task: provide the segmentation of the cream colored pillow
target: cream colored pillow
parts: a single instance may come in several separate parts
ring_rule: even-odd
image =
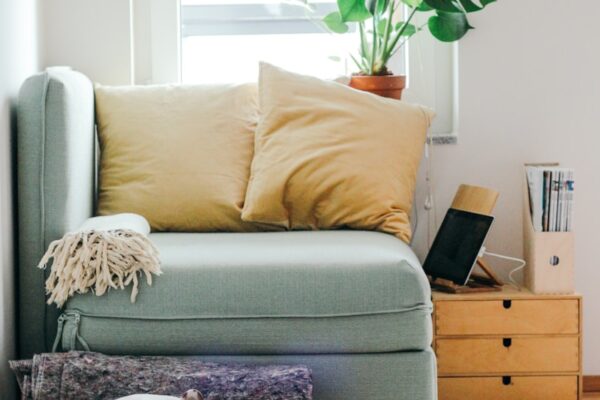
[[[426,108],[357,91],[341,84],[295,74],[264,63],[260,67],[259,90],[259,102],[261,114],[256,134],[255,151],[245,203],[242,214],[243,220],[271,224],[289,229],[330,229],[343,227],[389,232],[406,241],[410,241],[411,231],[409,218],[417,173],[428,129],[433,113]]]
[[[252,224],[244,223],[240,217],[249,175],[257,116],[256,85],[174,86],[96,87],[96,110],[101,153],[98,214],[105,215],[126,212],[138,213],[146,217],[154,231],[240,231],[255,230]]]

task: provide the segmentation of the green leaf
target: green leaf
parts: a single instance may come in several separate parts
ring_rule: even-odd
[[[390,0],[367,0],[367,8],[372,15],[380,15],[384,13],[388,8],[390,4]]]
[[[425,12],[432,11],[433,9],[433,8],[429,6],[424,2],[422,2],[416,9],[418,10],[416,11]]]
[[[460,7],[456,0],[423,0],[427,5],[433,9],[440,11],[449,12],[461,13],[464,11]]]
[[[435,10],[449,12],[459,12],[463,13],[465,12],[469,13],[479,11],[486,7],[487,5],[496,1],[497,0],[422,0],[421,5],[417,7],[418,11],[428,11]],[[401,0],[406,3],[413,0]]]
[[[483,9],[483,6],[480,6],[470,0],[460,0],[460,2],[465,11],[469,13],[471,12],[475,12],[480,10]]]
[[[436,15],[429,18],[428,25],[430,31],[434,37],[443,42],[452,42],[461,39],[470,29],[474,29],[469,24],[465,14],[461,13],[451,13],[440,11],[436,11]]]
[[[420,7],[423,1],[424,0],[401,0],[403,3],[413,8],[418,7],[416,8]]]
[[[370,18],[371,14],[366,7],[364,0],[337,0],[338,7],[340,12],[342,22],[359,22],[364,21]]]
[[[340,13],[336,12],[332,12],[324,17],[323,20],[329,30],[336,33],[346,33],[349,29],[348,25],[343,22]]]
[[[415,25],[408,23],[404,29],[403,33],[402,31],[402,36],[410,36],[414,35],[417,31],[417,29]],[[395,30],[398,31],[403,27],[404,23],[405,22],[400,22],[395,25]]]

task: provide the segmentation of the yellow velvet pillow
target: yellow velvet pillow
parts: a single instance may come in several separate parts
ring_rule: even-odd
[[[101,151],[98,214],[105,215],[126,212],[138,213],[147,218],[154,231],[242,231],[255,230],[253,225],[242,221],[240,216],[248,180],[253,151],[254,132],[258,115],[256,85],[241,85],[104,87],[96,87],[96,114]]]
[[[288,72],[263,62],[260,67],[259,92],[260,118],[256,133],[254,158],[242,216],[243,220],[271,224],[289,229],[330,229],[346,227],[355,229],[376,230],[391,233],[405,241],[410,241],[411,231],[409,219],[417,171],[433,112],[425,108],[355,90],[341,84]]]

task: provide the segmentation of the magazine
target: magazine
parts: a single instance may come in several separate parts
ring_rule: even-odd
[[[529,202],[532,221],[534,230],[542,232],[568,232],[572,230],[573,222],[574,174],[573,169],[567,168],[562,168],[556,165],[546,164],[538,165],[526,165],[526,172],[527,186],[529,193]]]

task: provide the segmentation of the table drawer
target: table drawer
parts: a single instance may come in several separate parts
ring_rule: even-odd
[[[578,400],[578,376],[572,376],[504,376],[495,377],[439,378],[438,383],[439,400],[535,400]]]
[[[579,301],[575,299],[500,300],[462,301],[436,301],[435,318],[436,335],[495,335],[518,334],[579,334]]]
[[[436,338],[435,345],[439,375],[454,374],[506,374],[523,372],[532,373],[557,372],[570,372],[577,373],[579,369],[579,338],[575,336],[562,337],[466,338]]]

